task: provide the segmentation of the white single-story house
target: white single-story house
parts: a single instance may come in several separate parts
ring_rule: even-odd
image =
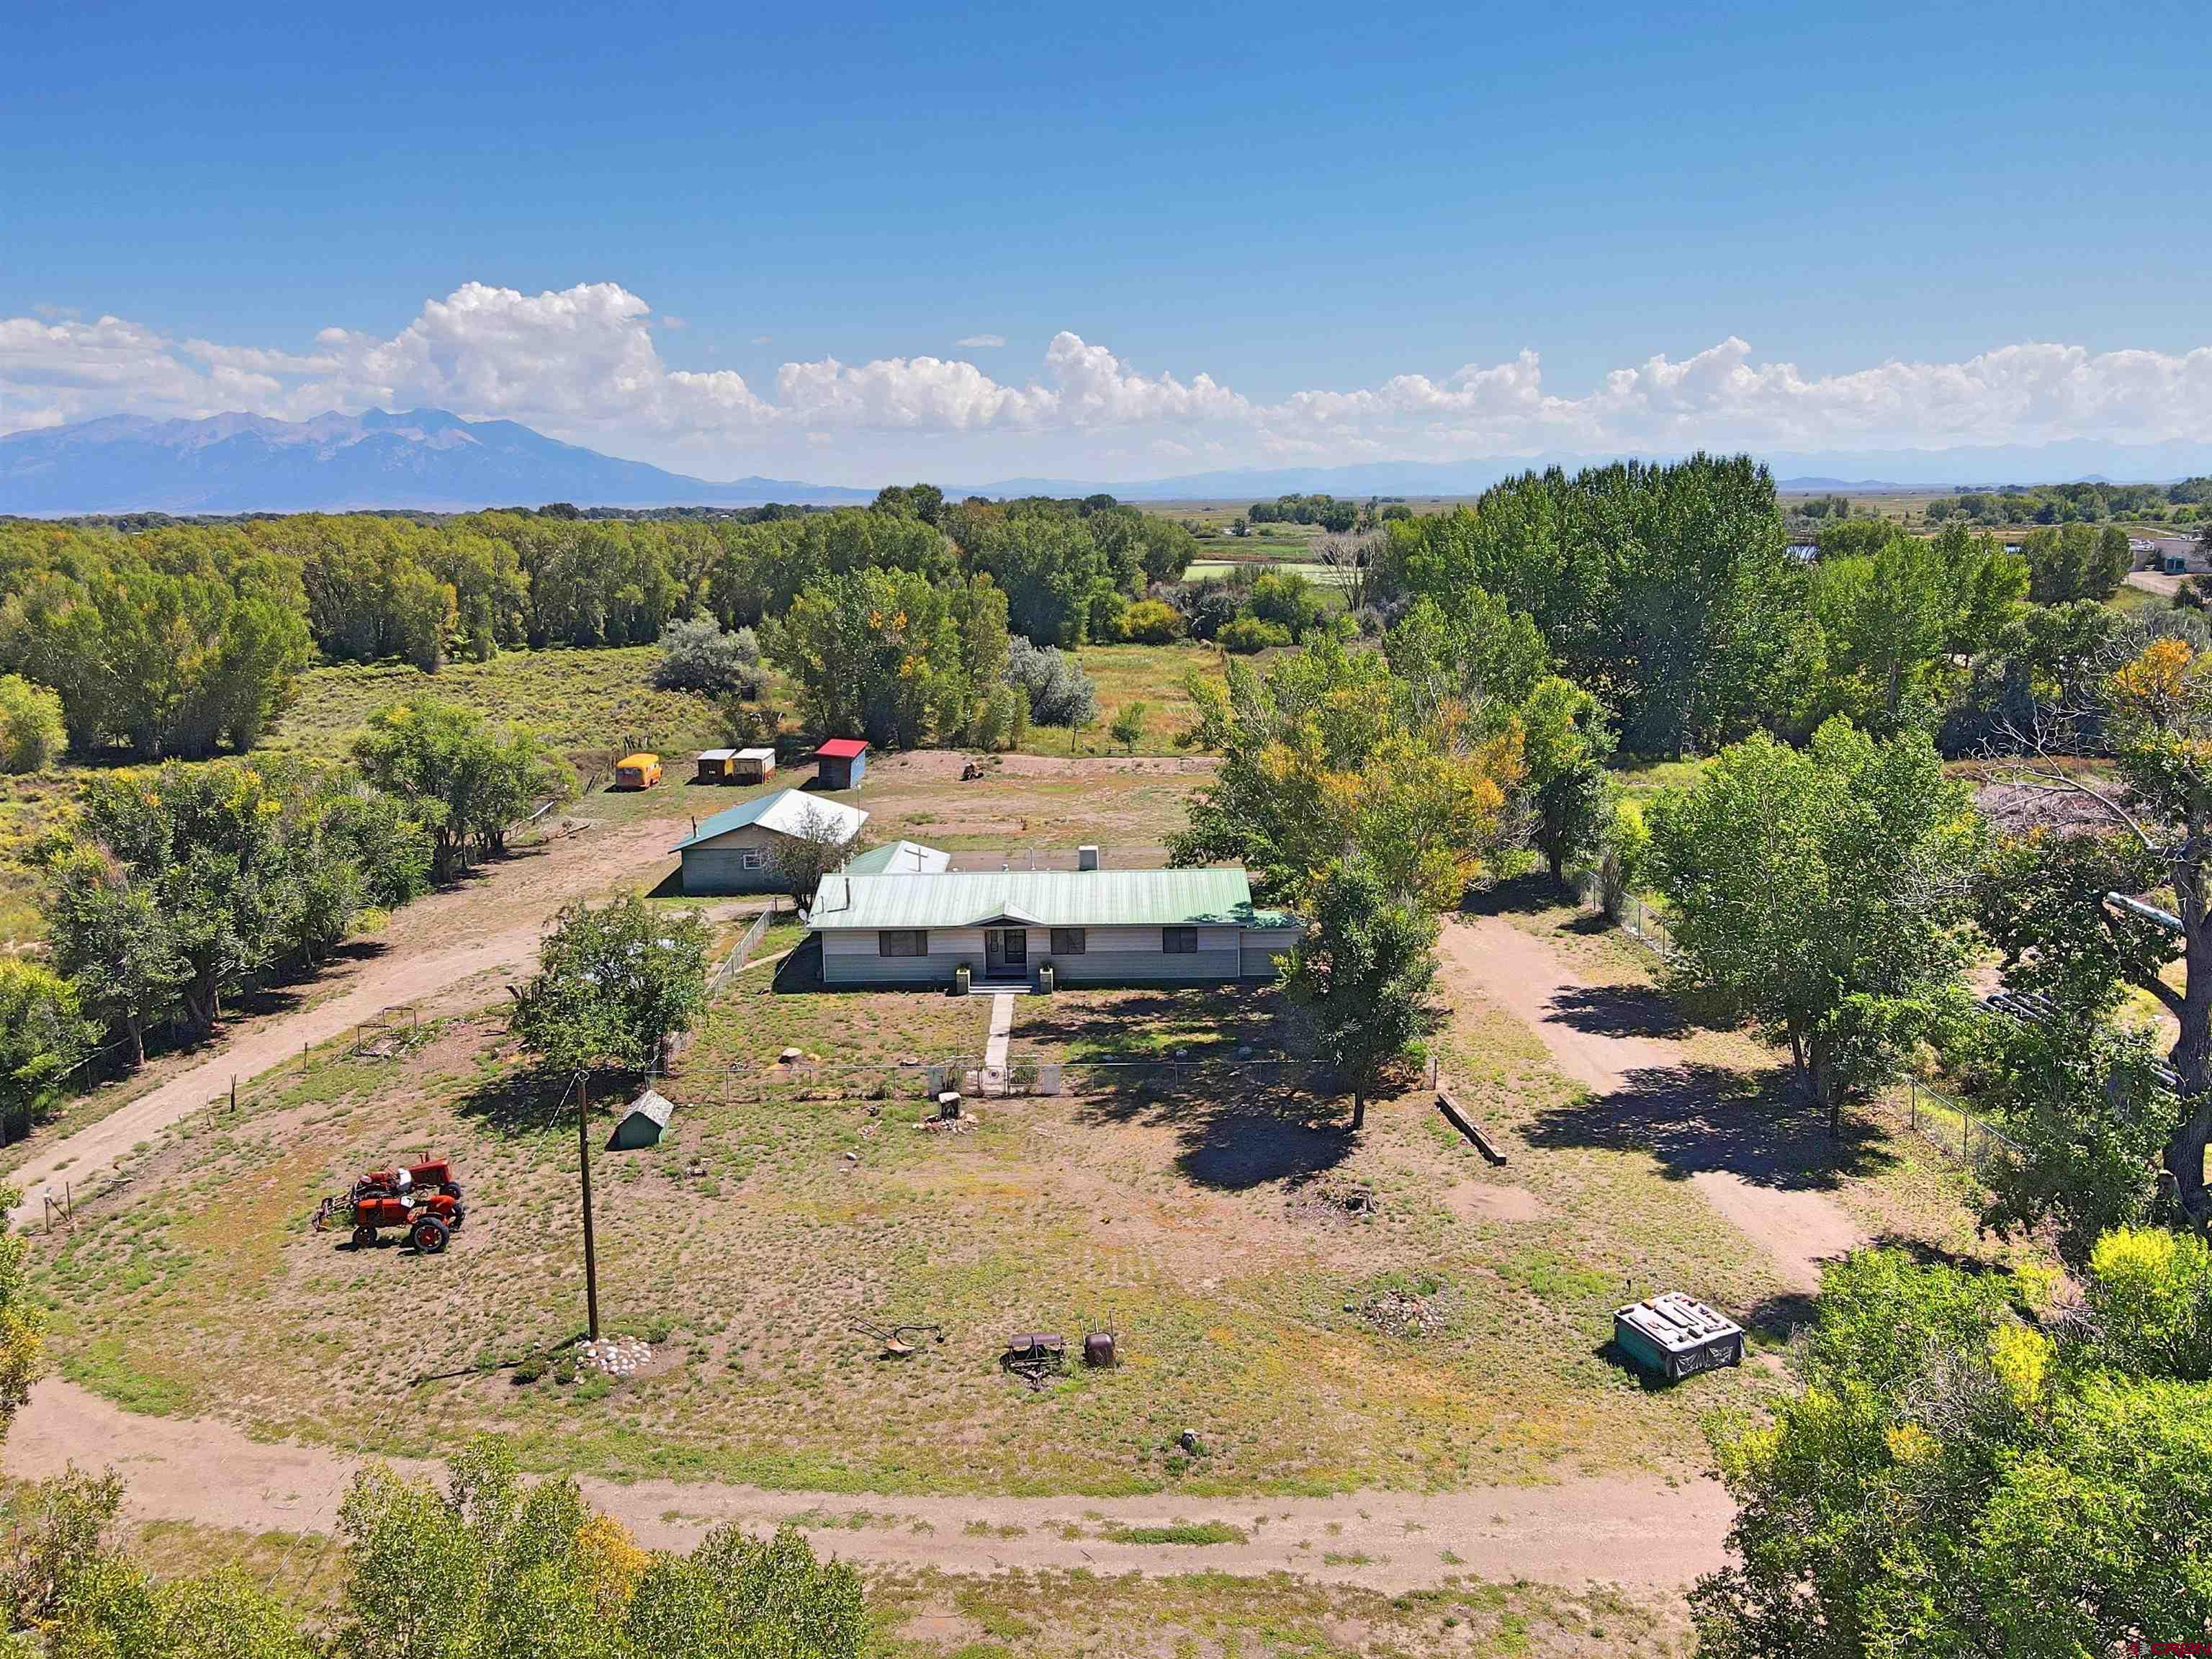
[[[824,983],[950,986],[957,967],[965,963],[975,984],[1034,984],[1039,966],[1050,963],[1057,984],[1176,984],[1272,978],[1299,935],[1299,922],[1286,912],[1255,907],[1242,867],[1158,870],[994,871],[861,869],[856,865],[823,878],[808,915],[809,929],[820,942]]]
[[[824,825],[835,830],[841,840],[851,841],[869,815],[861,809],[795,789],[783,789],[738,804],[707,818],[672,849],[681,857],[681,886],[686,896],[755,892],[778,890],[779,878],[774,854],[778,843],[803,835],[811,825]]]

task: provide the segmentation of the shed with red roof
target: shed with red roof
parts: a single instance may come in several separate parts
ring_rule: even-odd
[[[859,787],[865,775],[867,744],[865,740],[840,738],[825,741],[818,746],[814,757],[817,766],[817,779],[822,789],[832,791],[848,790]]]

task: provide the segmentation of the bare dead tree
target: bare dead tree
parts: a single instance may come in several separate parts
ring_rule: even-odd
[[[1329,535],[1316,540],[1314,551],[1317,561],[1332,572],[1346,600],[1347,609],[1355,613],[1366,607],[1370,598],[1372,566],[1372,538],[1350,539]]]

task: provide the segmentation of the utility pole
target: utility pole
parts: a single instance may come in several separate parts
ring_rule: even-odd
[[[578,1103],[578,1125],[581,1185],[584,1254],[586,1279],[588,1333],[590,1340],[597,1342],[600,1334],[596,1280],[595,1249],[592,1203],[586,1078],[580,1071],[575,1079]]]

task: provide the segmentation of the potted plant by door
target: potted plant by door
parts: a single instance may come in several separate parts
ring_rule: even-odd
[[[1038,970],[1038,988],[1041,993],[1050,994],[1054,990],[1055,976],[1054,966],[1048,960],[1040,964]]]
[[[964,995],[969,993],[971,982],[971,965],[963,962],[956,965],[953,978],[953,988],[955,994]]]

